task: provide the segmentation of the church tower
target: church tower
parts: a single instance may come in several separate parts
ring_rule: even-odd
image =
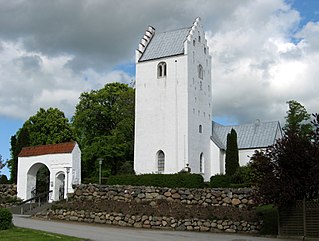
[[[134,168],[137,174],[152,173],[176,173],[182,170],[190,169],[192,173],[200,173],[204,176],[205,180],[209,180],[212,166],[211,167],[210,141],[212,130],[212,107],[211,58],[202,26],[198,17],[191,27],[160,33],[156,32],[154,28],[149,25],[136,51],[136,99],[135,122],[135,139]]]

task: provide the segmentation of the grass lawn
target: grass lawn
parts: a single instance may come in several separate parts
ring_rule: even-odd
[[[57,234],[50,233],[37,230],[36,230],[14,227],[14,228],[6,230],[0,230],[0,240],[3,241],[13,241],[11,240],[18,241],[48,241],[55,241],[57,240],[62,241],[75,241],[84,240],[84,239],[73,237]]]

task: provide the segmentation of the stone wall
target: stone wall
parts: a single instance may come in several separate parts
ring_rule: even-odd
[[[16,184],[0,184],[0,207],[7,207],[12,206],[12,204],[16,201],[17,197],[17,188]]]
[[[144,187],[119,186],[79,185],[68,201],[57,204],[50,210],[37,214],[37,216],[55,219],[93,223],[110,224],[124,226],[146,228],[156,228],[178,230],[186,230],[218,232],[222,231],[229,232],[242,232],[257,233],[261,228],[262,223],[257,217],[254,210],[254,203],[252,197],[252,193],[250,189],[192,189],[180,188],[176,189],[166,188]]]
[[[143,202],[151,202],[157,200],[164,200],[178,202],[189,205],[198,205],[206,207],[209,206],[234,206],[240,208],[246,208],[253,207],[254,205],[251,189],[246,188],[238,189],[216,189],[218,188],[194,189],[181,188],[175,189],[169,188],[147,187],[120,186],[116,185],[114,186],[100,185],[78,185],[73,195],[73,199],[78,200],[90,200],[95,199],[108,200],[121,201],[129,203],[134,202],[138,203]]]

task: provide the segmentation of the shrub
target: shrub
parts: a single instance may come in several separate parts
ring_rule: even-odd
[[[178,173],[176,174],[154,174],[132,175],[122,175],[110,176],[107,182],[108,185],[121,185],[144,186],[152,186],[161,187],[178,188],[176,187],[183,188],[200,188],[204,187],[204,183],[203,178],[200,174]]]
[[[260,234],[267,235],[277,235],[278,233],[278,209],[272,205],[265,205],[256,208],[256,214],[261,217],[261,218],[263,221],[263,225],[261,231],[260,229]]]
[[[245,187],[251,186],[251,177],[250,172],[251,170],[250,165],[245,165],[247,166],[242,166],[237,169],[235,173],[231,176],[231,183],[234,184],[242,186],[247,186]]]
[[[231,182],[231,178],[230,176],[221,174],[217,174],[217,175],[211,177],[210,180],[210,186],[213,188],[226,188],[230,187]]]
[[[5,230],[11,228],[13,226],[12,221],[12,214],[10,210],[5,208],[0,208],[0,230]]]

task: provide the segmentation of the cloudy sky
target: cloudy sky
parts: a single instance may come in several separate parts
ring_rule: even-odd
[[[287,108],[286,101],[293,99],[303,104],[310,113],[318,112],[319,94],[319,1],[315,0],[205,0],[163,0],[159,1],[123,0],[119,1],[103,0],[11,0],[0,0],[0,153],[5,160],[9,158],[10,138],[30,116],[35,114],[40,107],[56,107],[64,111],[67,117],[72,116],[80,94],[84,91],[101,88],[107,83],[117,81],[129,84],[135,77],[134,53],[147,26],[152,25],[158,31],[162,31],[191,26],[197,16],[201,17],[212,57],[213,105],[213,118],[222,123],[252,123],[255,119],[283,121]]]

